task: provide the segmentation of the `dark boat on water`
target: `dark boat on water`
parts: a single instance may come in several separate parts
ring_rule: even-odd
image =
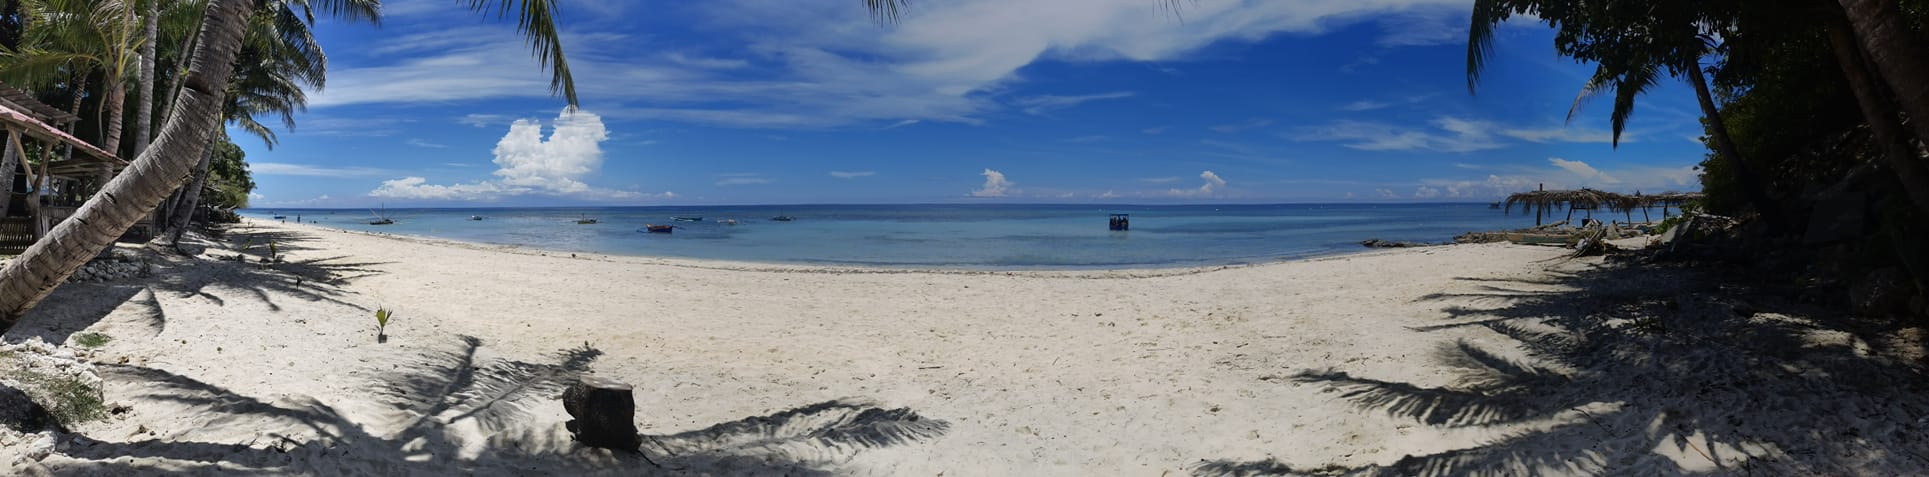
[[[483,217],[478,215],[473,215],[467,220],[474,221],[479,221],[483,220]]]
[[[788,222],[794,220],[794,217],[786,215],[780,215],[771,218],[770,220],[775,221]]]
[[[703,220],[703,217],[699,216],[674,216],[673,220],[677,221],[686,222],[698,222]]]
[[[591,218],[581,218],[576,221],[577,224],[597,224],[599,220]]]
[[[369,225],[389,225],[394,223],[393,219],[385,218],[381,218],[376,220],[369,222]]]
[[[666,225],[646,224],[645,229],[646,233],[663,233],[665,234],[672,233],[674,229],[674,225]]]
[[[1111,214],[1108,223],[1108,229],[1112,231],[1129,231],[1130,227],[1130,220],[1128,214]]]

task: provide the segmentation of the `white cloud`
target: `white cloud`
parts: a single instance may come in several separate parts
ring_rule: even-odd
[[[1201,172],[1200,177],[1206,182],[1197,189],[1168,189],[1167,195],[1175,197],[1214,197],[1225,189],[1227,182],[1211,170]]]
[[[1099,199],[1113,199],[1121,196],[1113,191],[1109,190],[1105,192],[1094,196],[1094,198]]]
[[[1126,98],[1134,96],[1135,92],[1125,91],[1097,94],[1063,96],[1057,95],[1044,95],[1019,98],[1013,101],[1013,105],[1020,107],[1026,114],[1041,115],[1057,110],[1073,107],[1084,103],[1093,101]]]
[[[1440,197],[1442,193],[1439,189],[1425,186],[1419,186],[1413,196],[1416,198],[1427,199],[1437,198]]]
[[[1139,180],[1142,182],[1159,184],[1176,182],[1182,179],[1182,177],[1174,176],[1167,177],[1145,178]]]
[[[264,195],[259,193],[251,192],[248,195],[251,200],[261,200],[268,198]]]
[[[1383,109],[1392,106],[1392,104],[1384,102],[1368,100],[1362,100],[1343,106],[1340,110],[1357,112]]]
[[[972,197],[991,198],[1006,197],[1011,194],[1015,194],[1019,191],[1013,187],[1016,183],[1008,181],[1005,175],[1001,172],[987,168],[980,174],[985,177],[985,181],[981,188],[973,191],[968,195]]]
[[[261,207],[304,207],[322,205],[326,205],[330,203],[334,200],[331,196],[325,194],[314,198],[286,201],[276,201],[266,202],[259,204],[251,204],[252,206]]]
[[[771,179],[759,177],[727,177],[715,183],[716,185],[721,186],[754,185],[768,184],[773,182]]]
[[[1142,129],[1140,132],[1144,134],[1151,135],[1155,135],[1162,134],[1170,128],[1167,126],[1159,126],[1157,127],[1151,127]]]
[[[1501,131],[1501,135],[1536,143],[1560,142],[1571,143],[1610,143],[1614,141],[1611,131],[1597,130],[1580,130],[1563,127],[1539,129],[1509,129]],[[1624,132],[1620,139],[1620,143],[1631,143],[1636,141],[1635,134]]]
[[[269,175],[344,178],[381,176],[394,173],[384,169],[361,167],[328,167],[299,164],[268,162],[255,162],[248,165],[250,172],[256,175]]]
[[[581,180],[600,169],[603,159],[600,143],[608,139],[608,133],[599,115],[583,110],[572,112],[566,110],[553,121],[553,127],[548,139],[543,137],[544,124],[540,121],[525,119],[515,121],[494,149],[495,179],[470,183],[445,185],[429,184],[426,178],[415,176],[385,181],[369,194],[376,197],[442,200],[491,200],[511,196],[535,194],[600,200],[644,198],[648,196],[637,192],[602,189],[590,186]]]
[[[405,144],[413,146],[428,148],[447,148],[451,146],[435,143],[420,139],[410,139],[404,142]]]
[[[739,127],[821,128],[873,121],[917,120],[974,123],[1001,107],[994,94],[1021,80],[1020,69],[1041,60],[1088,62],[1124,60],[1153,63],[1187,60],[1206,45],[1258,41],[1284,33],[1313,35],[1365,22],[1381,22],[1388,35],[1382,44],[1411,44],[1445,37],[1429,24],[1424,33],[1383,22],[1415,16],[1433,18],[1436,12],[1465,12],[1466,0],[1390,0],[1185,2],[1182,22],[1159,0],[964,0],[919,3],[896,28],[877,28],[853,1],[721,0],[693,5],[690,28],[730,42],[711,51],[744,52],[730,57],[699,57],[694,54],[620,55],[642,39],[619,35],[566,32],[564,43],[572,48],[572,65],[581,93],[611,118],[643,117]],[[371,103],[440,103],[482,99],[548,97],[548,75],[537,68],[511,25],[489,24],[402,35],[372,52],[387,62],[332,68],[329,88],[310,97],[314,108]],[[392,14],[461,13],[461,8],[419,0],[401,0],[385,7]],[[569,2],[571,6],[598,13],[626,2]]]
[[[1559,158],[1549,158],[1549,163],[1558,168],[1576,176],[1585,182],[1610,185],[1618,184],[1621,180],[1601,172],[1583,161],[1572,161]]]
[[[876,173],[873,171],[832,171],[828,173],[830,176],[842,179],[851,179],[874,176]]]
[[[1240,123],[1232,124],[1217,125],[1210,127],[1211,130],[1222,133],[1236,133],[1252,129],[1264,127],[1273,124],[1272,120],[1266,119],[1254,118]]]
[[[1386,199],[1390,199],[1399,198],[1399,195],[1388,189],[1384,188],[1375,189],[1376,193],[1382,198]]]
[[[509,118],[503,115],[493,114],[479,114],[471,113],[457,120],[459,123],[473,126],[479,128],[485,128],[496,124],[500,124],[508,122]]]
[[[1464,163],[1455,163],[1454,167],[1462,169],[1466,169],[1473,170],[1483,169],[1483,166],[1478,165],[1474,164]]]
[[[901,127],[909,126],[917,124],[921,122],[920,120],[912,119],[902,120],[884,128],[885,130],[894,129]]]
[[[1342,142],[1344,147],[1372,151],[1412,151],[1467,152],[1496,149],[1504,146],[1489,132],[1496,128],[1492,123],[1442,116],[1429,122],[1435,130],[1424,130],[1400,127],[1374,122],[1346,120],[1335,121],[1323,126],[1302,128],[1287,137],[1300,141],[1325,141]]]

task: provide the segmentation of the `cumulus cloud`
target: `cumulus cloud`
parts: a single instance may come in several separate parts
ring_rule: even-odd
[[[1213,197],[1218,193],[1223,192],[1228,183],[1212,171],[1208,170],[1201,172],[1200,177],[1206,182],[1196,189],[1169,189],[1166,194],[1175,197]]]
[[[1388,189],[1384,188],[1375,189],[1376,193],[1382,198],[1386,199],[1390,199],[1399,198],[1399,195]]]
[[[1015,183],[1008,180],[1002,172],[987,168],[980,174],[986,178],[980,189],[970,192],[969,197],[994,198],[1006,197],[1019,191],[1013,187]]]
[[[1416,198],[1426,199],[1437,198],[1441,196],[1442,192],[1436,188],[1424,186],[1419,186],[1413,196]]]
[[[493,151],[497,168],[493,180],[444,185],[432,184],[424,177],[412,176],[385,181],[369,194],[374,197],[440,200],[488,200],[517,195],[542,195],[603,200],[644,198],[646,194],[597,188],[584,183],[583,179],[600,169],[603,159],[600,143],[608,139],[608,132],[600,116],[584,110],[565,111],[554,120],[549,137],[543,137],[544,126],[541,121],[529,119],[515,120]]]
[[[836,178],[843,179],[853,179],[873,176],[877,173],[873,171],[830,171],[829,175]]]

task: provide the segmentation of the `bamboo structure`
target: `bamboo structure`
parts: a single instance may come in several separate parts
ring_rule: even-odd
[[[48,232],[53,226],[71,214],[76,205],[90,195],[79,191],[83,179],[96,177],[101,171],[119,171],[127,167],[128,162],[62,131],[59,125],[75,122],[79,117],[38,102],[22,91],[0,84],[0,141],[4,141],[4,152],[0,154],[0,186],[6,193],[0,195],[0,249],[20,250]],[[38,141],[43,145],[37,161],[29,160],[27,139]],[[56,157],[51,154],[54,145],[65,145],[78,154],[71,157]]]

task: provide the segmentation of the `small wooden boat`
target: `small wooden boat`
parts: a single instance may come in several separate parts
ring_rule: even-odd
[[[483,220],[483,217],[478,215],[473,215],[467,220],[474,221],[479,221]]]
[[[724,225],[733,226],[738,224],[738,221],[734,219],[724,219],[716,221]]]
[[[599,220],[591,218],[581,218],[576,221],[577,224],[597,224]]]
[[[646,233],[666,233],[664,234],[672,233],[674,229],[674,225],[666,225],[646,224],[645,229]]]
[[[674,216],[672,220],[683,222],[698,222],[703,220],[703,217],[699,216]]]
[[[369,222],[369,225],[389,225],[394,223],[391,217],[386,214],[385,204],[384,203],[380,211],[371,210],[371,213],[376,216],[377,219]]]
[[[385,218],[379,218],[379,219],[368,222],[370,226],[371,225],[389,225],[394,223],[393,219]]]
[[[786,215],[780,215],[771,218],[770,220],[775,221],[788,222],[794,220],[794,217]]]
[[[278,220],[284,220],[288,217],[285,215],[275,215],[271,218]]]

